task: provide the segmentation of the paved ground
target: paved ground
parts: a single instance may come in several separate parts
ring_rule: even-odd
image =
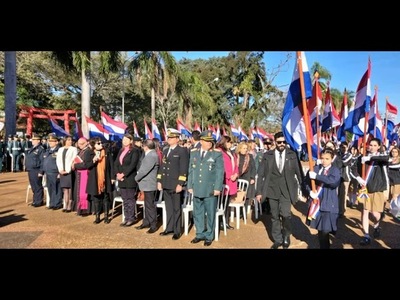
[[[26,173],[0,173],[0,249],[269,249],[272,244],[270,237],[270,216],[263,214],[260,219],[256,221],[250,214],[246,224],[241,220],[240,229],[228,230],[227,236],[221,235],[219,241],[214,241],[210,247],[204,247],[202,243],[194,244],[189,243],[194,237],[194,228],[191,228],[187,236],[183,235],[178,241],[172,240],[170,236],[158,236],[162,228],[152,235],[148,234],[144,230],[140,231],[133,227],[123,228],[119,226],[122,215],[118,214],[110,224],[93,224],[94,216],[82,217],[77,216],[73,213],[64,213],[60,210],[56,211],[49,210],[44,207],[35,208],[27,204],[25,200],[28,182]],[[382,224],[382,237],[378,240],[372,240],[371,246],[363,247],[358,245],[362,233],[360,221],[361,211],[357,209],[347,209],[346,217],[339,220],[339,229],[336,237],[332,239],[332,249],[357,249],[361,248],[374,249],[391,249],[400,248],[400,241],[399,236],[400,224],[390,216],[386,216]],[[304,224],[305,218],[306,204],[299,201],[293,209],[293,235],[290,249],[318,249],[318,243],[315,231]],[[33,195],[29,194],[30,201]]]

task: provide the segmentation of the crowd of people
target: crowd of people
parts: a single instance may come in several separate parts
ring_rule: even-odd
[[[142,139],[126,132],[120,143],[105,141],[98,137],[74,141],[71,136],[60,138],[53,134],[44,137],[34,134],[23,141],[11,135],[8,142],[0,141],[0,166],[8,154],[12,159],[12,172],[26,170],[33,193],[32,207],[44,206],[43,179],[49,192],[50,202],[47,208],[81,216],[94,216],[93,224],[111,223],[110,210],[113,200],[118,194],[122,198],[123,219],[119,226],[129,227],[139,222],[136,204],[139,194],[143,195],[144,202],[142,223],[134,228],[138,230],[146,229],[149,235],[158,231],[158,215],[156,203],[161,192],[166,212],[166,228],[158,235],[165,236],[172,235],[172,240],[178,240],[182,234],[182,203],[188,192],[193,195],[193,218],[196,234],[191,243],[203,242],[205,246],[210,246],[215,238],[217,199],[226,184],[229,188],[228,202],[235,198],[238,192],[238,179],[248,180],[249,184],[244,201],[247,209],[257,202],[261,202],[264,212],[271,215],[271,235],[274,249],[290,247],[292,231],[292,206],[297,203],[300,193],[307,198],[310,209],[318,202],[318,210],[307,218],[306,224],[317,231],[320,249],[330,249],[331,237],[336,234],[338,220],[345,217],[346,209],[354,209],[362,205],[362,224],[364,235],[360,241],[360,246],[371,244],[370,227],[370,217],[372,217],[373,238],[379,239],[381,235],[381,225],[386,203],[400,195],[400,149],[394,145],[385,150],[380,140],[375,138],[368,141],[366,151],[360,147],[343,142],[338,145],[333,141],[325,142],[319,157],[311,170],[303,169],[299,154],[289,148],[283,133],[278,131],[273,137],[262,140],[262,148],[253,140],[234,142],[230,136],[224,135],[216,142],[212,131],[193,131],[190,138],[183,140],[180,131],[170,127],[167,131],[167,140],[163,146],[158,139]],[[226,224],[220,223],[220,229],[235,229],[229,223],[230,206],[226,205],[225,216]],[[384,194],[389,189],[389,200]]]

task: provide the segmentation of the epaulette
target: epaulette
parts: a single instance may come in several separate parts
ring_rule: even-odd
[[[192,150],[191,148],[191,152],[197,151],[201,150],[197,148],[193,148]]]

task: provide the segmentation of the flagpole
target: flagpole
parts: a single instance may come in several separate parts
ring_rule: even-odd
[[[313,171],[313,166],[312,155],[311,146],[310,142],[312,141],[312,137],[310,135],[310,122],[307,105],[306,100],[304,84],[304,80],[302,67],[302,63],[301,52],[297,50],[297,62],[299,70],[299,75],[301,91],[302,100],[302,104],[304,115],[304,120],[306,129],[307,141],[307,149],[309,160],[309,169]],[[311,178],[311,187],[313,192],[317,191],[316,190],[315,180]]]
[[[319,107],[318,102],[319,102],[318,98],[318,94],[317,92],[315,96],[316,98],[316,108],[315,106],[316,114],[316,118],[317,144],[317,158],[321,157],[320,156],[320,145],[321,131],[319,121]],[[319,84],[319,73],[315,72],[317,73],[314,73],[315,81],[314,85],[315,84]],[[315,90],[317,91],[318,85]],[[322,99],[321,100],[322,102]]]
[[[374,87],[375,93],[374,97],[375,101],[374,106],[374,113],[375,117],[374,115],[375,120],[374,133],[374,137],[376,137],[377,124],[375,123],[377,123],[376,119],[377,121],[378,104],[378,97],[377,92],[378,88],[376,84]],[[382,135],[382,143],[384,139]]]
[[[366,156],[366,151],[367,145],[366,147],[367,135],[367,130],[369,115],[369,111],[366,111],[365,114],[364,128],[363,143],[363,151],[362,156]],[[362,177],[365,181],[366,178],[365,169],[365,164],[362,164]]]
[[[385,124],[382,135],[383,135],[384,144],[386,144],[387,135],[386,133],[387,129],[388,111],[388,97],[386,97],[385,112]]]

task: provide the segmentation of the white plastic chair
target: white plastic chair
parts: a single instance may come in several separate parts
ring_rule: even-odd
[[[253,203],[254,211],[255,215],[255,219],[258,219],[258,215],[262,215],[262,205],[260,201],[259,203],[255,197],[251,199],[250,200],[250,201],[247,212],[249,215],[251,212],[251,203]],[[258,175],[256,175],[255,178],[255,190],[257,187],[257,183]]]
[[[224,235],[226,236],[227,235],[226,226],[225,209],[226,211],[229,200],[229,187],[228,185],[224,185],[222,191],[218,197],[217,207],[215,221],[215,238],[214,236],[215,241],[219,241],[219,225],[220,227],[219,217],[222,217],[223,226],[224,230]]]
[[[164,232],[166,230],[167,222],[167,217],[166,212],[165,201],[163,199],[163,191],[159,191],[159,196],[158,200],[156,204],[157,208],[161,208],[162,210],[162,224]]]
[[[182,207],[182,211],[184,226],[184,234],[187,235],[188,235],[189,225],[190,214],[193,210],[193,194],[186,192],[184,199],[184,201]]]
[[[244,224],[247,224],[245,201],[241,201],[243,202],[230,202],[228,206],[229,206],[231,210],[230,215],[230,221],[233,222],[234,220],[235,214],[236,216],[236,228],[239,229],[240,227],[240,209],[242,208],[243,217],[244,221]],[[245,191],[246,195],[249,185],[249,181],[242,179],[238,179],[238,189]]]
[[[144,220],[145,214],[145,207],[144,200],[138,200],[137,198],[136,203],[136,209],[135,216],[138,217],[139,213],[139,209],[142,208],[143,218]]]
[[[49,207],[50,205],[50,197],[46,183],[46,175],[44,175],[42,181],[42,185],[44,190],[44,194],[46,199],[46,206]],[[29,195],[31,190],[31,186],[29,183],[27,187],[26,198],[26,203],[30,204],[29,199]]]
[[[112,210],[111,219],[115,218],[114,217],[114,214],[116,206],[116,203],[121,203],[122,211],[122,221],[123,223],[125,219],[124,212],[124,208],[123,201],[122,197],[118,194],[114,197],[112,206]],[[115,191],[117,194],[119,191],[118,182],[116,179],[115,184]]]

